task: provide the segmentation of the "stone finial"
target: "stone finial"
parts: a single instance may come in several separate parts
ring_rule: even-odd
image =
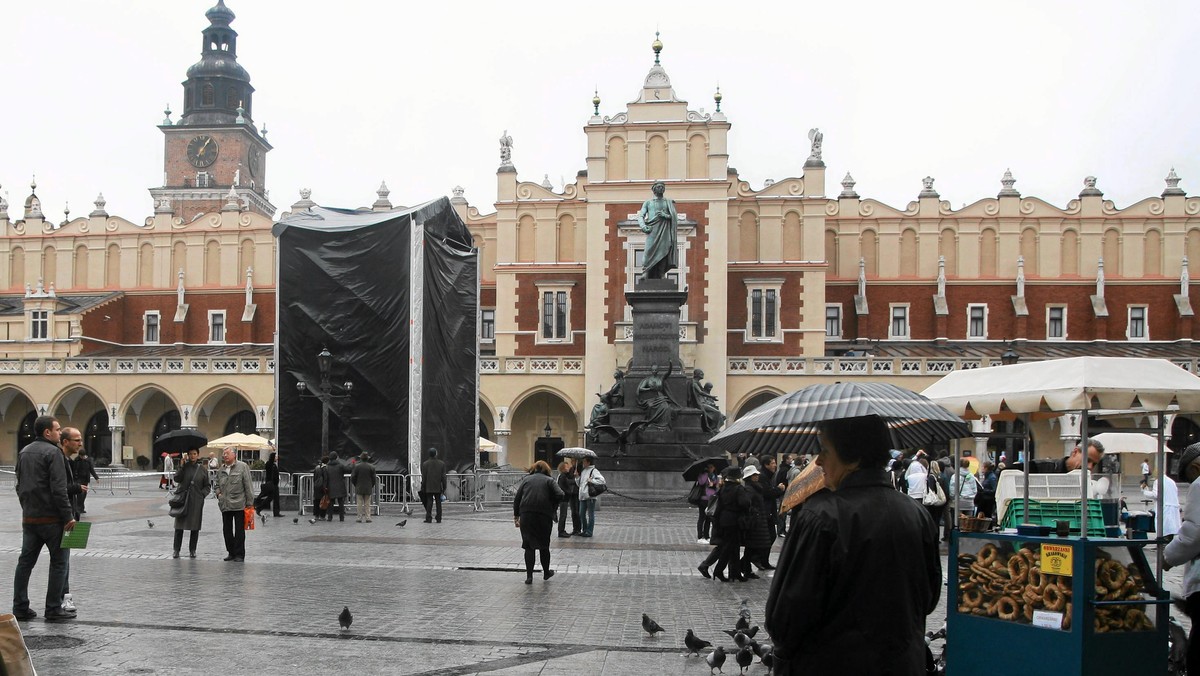
[[[1188,297],[1190,282],[1189,261],[1186,255],[1182,257],[1181,268],[1181,276],[1180,274],[1181,289],[1180,294]]]
[[[1179,187],[1180,179],[1173,166],[1165,179],[1166,184],[1166,188],[1162,194],[1162,197],[1175,196],[1182,196],[1186,195],[1185,191]]]
[[[864,297],[866,296],[866,283],[865,262],[865,258],[860,257],[859,265],[858,284],[858,295]]]
[[[1104,261],[1101,257],[1098,261],[1096,280],[1096,291],[1095,295],[1100,298],[1104,298],[1104,283],[1105,279],[1104,268]]]
[[[248,266],[246,270],[245,299],[245,303],[248,307],[253,304],[253,270],[252,266]]]
[[[1102,197],[1103,193],[1096,187],[1097,183],[1097,178],[1094,176],[1089,176],[1084,178],[1084,189],[1079,193],[1079,197],[1093,196]]]
[[[185,290],[184,283],[184,269],[180,268],[178,272],[177,295],[177,305],[181,306],[184,305]]]
[[[937,295],[944,298],[946,294],[945,258],[945,256],[939,256],[938,265],[937,288]]]
[[[267,129],[266,123],[264,122],[261,129],[260,134],[264,141],[266,141],[267,137],[268,130]]]
[[[548,174],[544,174],[544,180],[540,185],[547,190],[553,191],[553,185],[548,178]]]
[[[598,94],[598,88],[595,88],[594,92],[594,96],[592,101],[594,108],[594,115],[597,116],[599,115],[598,108],[601,102],[601,100]]]
[[[467,202],[464,196],[465,190],[461,185],[456,185],[452,190],[452,198],[450,200],[452,204],[466,204]]]
[[[67,225],[70,221],[70,215],[69,202],[64,202],[64,220],[61,225]]]
[[[660,36],[659,30],[655,32],[656,37],[655,40],[652,44],[652,49],[655,55],[655,65],[660,65],[660,54],[663,48],[663,44],[659,38]]]
[[[384,211],[392,209],[393,205],[388,198],[390,192],[386,185],[386,182],[381,181],[381,185],[377,191],[377,199],[372,206],[372,210],[377,211]]]
[[[221,209],[222,212],[231,211],[240,211],[241,207],[240,200],[234,186],[231,186],[229,191],[226,196],[226,202]]]
[[[716,112],[719,113],[721,112],[721,104],[723,97],[720,91],[719,85],[718,85],[714,94],[714,100],[716,108]]]
[[[1015,180],[1010,170],[1006,169],[1001,180],[1002,190],[998,193],[998,197],[1020,197],[1020,193],[1014,189]]]
[[[933,187],[935,179],[932,177],[928,176],[922,179],[923,188],[918,195],[919,198],[939,198],[940,196]]]
[[[1017,292],[1017,297],[1024,297],[1025,293],[1024,292],[1025,280],[1024,265],[1025,263],[1023,255],[1019,255],[1017,261],[1017,274],[1016,278]]]
[[[102,193],[99,193],[94,203],[95,209],[88,215],[91,217],[107,217],[108,215],[105,209],[106,202]]]
[[[6,198],[2,195],[0,195],[0,219],[8,219],[7,207],[8,209],[8,202]]]
[[[244,107],[240,103],[236,110],[237,111],[237,115],[235,119],[235,124],[246,124],[245,111]]]
[[[859,195],[855,192],[854,188],[856,184],[855,180],[848,171],[841,183],[843,189],[838,198],[854,199],[858,199]]]
[[[500,148],[501,169],[506,169],[513,168],[512,157],[512,153],[513,139],[507,133],[506,129],[499,140]]]
[[[164,111],[165,116],[161,126],[172,126],[173,124],[171,117],[172,112],[168,103]]]
[[[302,188],[299,192],[301,199],[293,204],[290,209],[294,212],[297,212],[306,210],[317,205],[314,201],[310,199],[312,193],[311,189],[306,188]]]
[[[162,198],[156,202],[155,209],[155,214],[170,214],[174,211],[168,198]]]

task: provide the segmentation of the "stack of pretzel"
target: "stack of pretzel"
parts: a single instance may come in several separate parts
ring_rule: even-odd
[[[1039,552],[1035,545],[1027,545],[1014,552],[1003,550],[995,544],[987,542],[976,555],[963,553],[958,556],[958,611],[1027,624],[1032,623],[1035,609],[1062,613],[1062,630],[1070,630],[1073,604],[1071,578],[1042,572]],[[1096,599],[1101,600],[1141,600],[1142,579],[1135,565],[1125,566],[1101,551],[1097,564],[1096,581]],[[1149,630],[1154,628],[1142,609],[1131,606],[1103,606],[1096,608],[1094,626],[1096,632]]]

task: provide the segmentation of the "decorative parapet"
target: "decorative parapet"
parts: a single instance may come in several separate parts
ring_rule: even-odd
[[[21,375],[65,375],[69,376],[88,374],[174,374],[197,373],[232,374],[273,374],[275,369],[274,360],[268,357],[215,358],[155,357],[99,358],[94,359],[75,357],[67,359],[10,359],[0,360],[0,374]]]

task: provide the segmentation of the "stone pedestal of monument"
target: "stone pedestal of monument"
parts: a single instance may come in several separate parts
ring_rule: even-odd
[[[680,309],[688,297],[669,279],[640,280],[634,291],[625,293],[633,318],[633,359],[623,377],[622,400],[609,407],[608,427],[588,436],[587,446],[598,454],[597,466],[615,491],[631,497],[660,499],[675,496],[684,497],[690,488],[679,474],[696,459],[718,454],[718,450],[707,443],[712,434],[703,428],[703,414],[691,397],[691,371],[685,372],[679,358],[680,332]],[[670,427],[645,426],[646,410],[639,405],[639,386],[658,370],[674,413]]]

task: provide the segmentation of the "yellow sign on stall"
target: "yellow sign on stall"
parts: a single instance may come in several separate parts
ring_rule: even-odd
[[[1066,576],[1071,576],[1073,568],[1073,547],[1069,545],[1043,543],[1041,547],[1041,570],[1043,574],[1050,574]]]

